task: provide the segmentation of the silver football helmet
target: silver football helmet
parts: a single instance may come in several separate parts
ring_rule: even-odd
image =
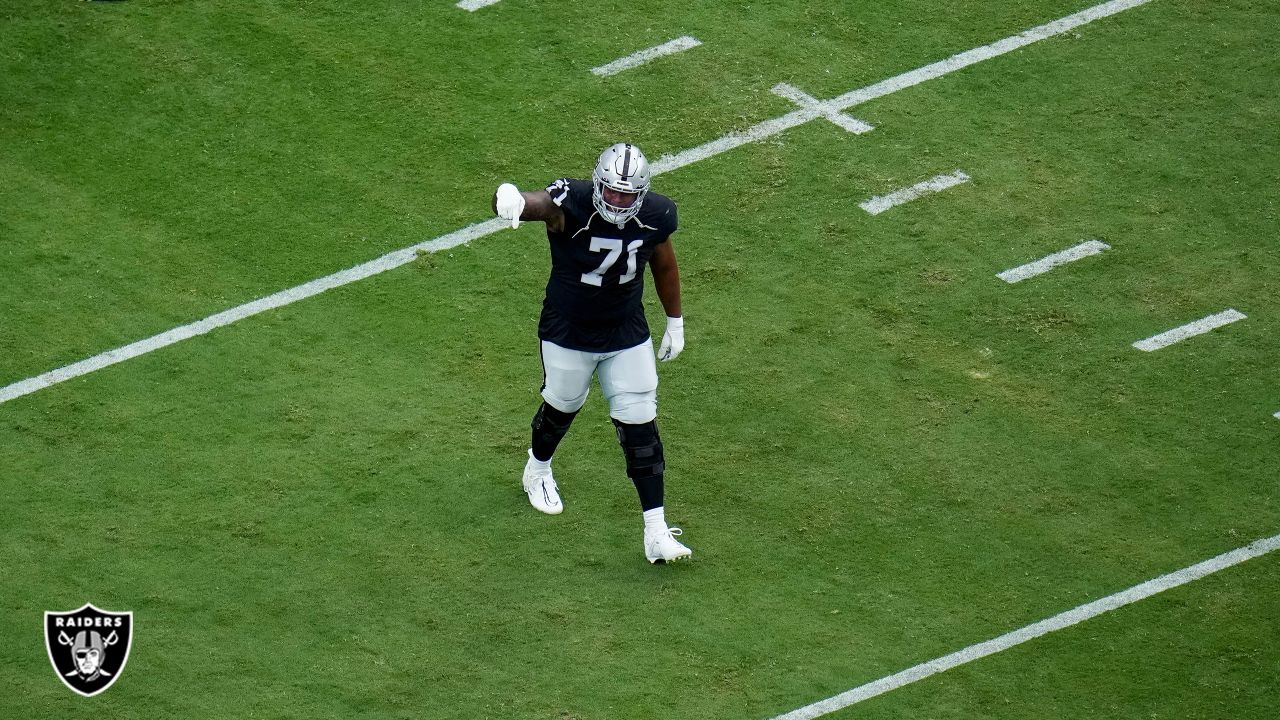
[[[593,203],[598,213],[608,222],[621,225],[637,215],[650,186],[650,168],[648,160],[638,147],[624,143],[617,143],[604,150],[600,156],[593,174]],[[620,206],[607,202],[603,192],[605,188],[636,195],[634,200],[629,206]]]

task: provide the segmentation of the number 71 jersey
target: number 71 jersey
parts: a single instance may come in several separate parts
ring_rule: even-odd
[[[609,352],[633,347],[651,338],[643,308],[644,269],[657,246],[668,239],[677,227],[677,207],[670,198],[649,191],[637,216],[620,226],[606,221],[595,211],[592,181],[561,178],[546,188],[552,200],[565,214],[564,232],[548,232],[552,264],[539,326],[539,338],[570,349],[594,352]]]

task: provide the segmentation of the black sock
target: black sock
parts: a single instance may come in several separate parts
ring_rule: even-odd
[[[646,511],[662,507],[664,503],[664,481],[662,473],[643,478],[633,478],[633,482],[639,495],[642,511]]]

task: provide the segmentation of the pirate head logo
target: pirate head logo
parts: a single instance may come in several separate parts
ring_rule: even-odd
[[[68,612],[45,612],[45,630],[46,648],[55,671],[63,682],[72,690],[87,697],[102,693],[115,682],[127,661],[131,645],[132,627],[132,612],[113,612],[100,610],[89,603],[77,610]]]

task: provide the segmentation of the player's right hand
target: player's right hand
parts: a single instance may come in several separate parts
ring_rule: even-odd
[[[668,316],[666,328],[657,355],[662,362],[673,360],[683,351],[685,345],[683,317],[672,317]]]
[[[510,183],[503,183],[497,188],[495,206],[498,216],[511,221],[512,230],[518,228],[525,203],[524,197],[515,185]]]

